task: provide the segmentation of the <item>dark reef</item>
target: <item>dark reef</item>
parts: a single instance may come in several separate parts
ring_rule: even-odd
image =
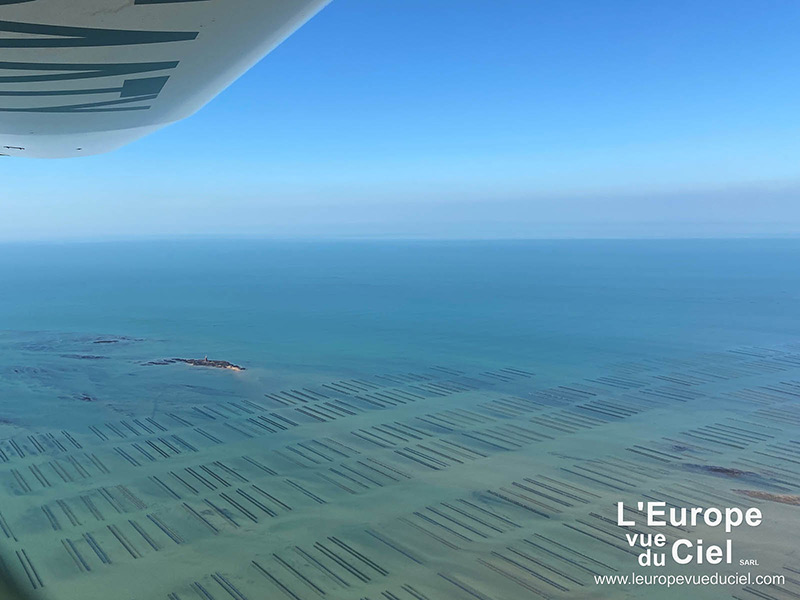
[[[778,494],[757,490],[736,489],[732,491],[754,498],[791,505],[800,506],[800,495],[782,494]]]
[[[105,336],[96,338],[92,340],[92,344],[115,344],[123,342],[130,342],[143,341],[140,339],[133,338],[126,336],[118,336],[112,335],[110,336]]]
[[[756,480],[763,481],[764,477],[760,473],[716,465],[690,464],[683,464],[684,469],[730,478]]]
[[[110,357],[105,356],[93,355],[71,354],[62,354],[61,357],[66,358],[84,360],[100,360],[107,359]]]

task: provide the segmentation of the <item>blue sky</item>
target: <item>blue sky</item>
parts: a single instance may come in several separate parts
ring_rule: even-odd
[[[641,2],[637,0],[337,0],[198,114],[113,154],[52,162],[4,158],[0,164],[0,240],[231,235],[294,237],[593,237],[789,235],[800,234],[800,79],[798,75],[800,3],[787,0]]]

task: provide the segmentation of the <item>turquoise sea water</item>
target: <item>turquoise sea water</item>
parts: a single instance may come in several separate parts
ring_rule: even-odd
[[[736,558],[760,558],[760,573],[796,573],[797,506],[762,495],[796,497],[800,488],[800,276],[800,240],[405,242],[349,241],[332,242],[200,241],[0,245],[0,565],[38,598],[60,600],[121,598],[173,600],[308,600],[319,597],[418,600],[517,600],[521,598],[674,598],[674,589],[592,585],[592,576],[637,570],[621,531],[613,525],[615,502],[656,498],[681,506],[758,505],[766,515],[758,532],[735,532]],[[245,366],[243,373],[151,362],[173,357],[207,357]],[[696,598],[765,598],[741,588],[692,588]],[[718,542],[718,533],[701,527],[667,533]]]
[[[161,339],[189,352],[221,356],[237,362],[323,369],[372,370],[376,365],[463,361],[483,364],[517,359],[563,363],[606,354],[669,353],[795,339],[800,330],[796,304],[800,296],[800,240],[675,241],[352,242],[202,241],[0,246],[0,329],[125,335]]]

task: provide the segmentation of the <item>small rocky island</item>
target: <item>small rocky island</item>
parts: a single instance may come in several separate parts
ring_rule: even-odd
[[[144,365],[166,365],[180,363],[184,363],[193,366],[197,366],[211,368],[224,369],[236,371],[245,371],[244,367],[222,360],[215,360],[209,359],[207,356],[202,359],[182,358],[172,358],[148,362]]]

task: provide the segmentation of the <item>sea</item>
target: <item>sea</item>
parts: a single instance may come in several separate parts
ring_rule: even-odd
[[[560,240],[455,241],[184,239],[177,240],[1,244],[0,254],[0,568],[36,599],[126,598],[167,600],[361,598],[388,600],[678,597],[670,587],[596,584],[594,576],[615,573],[708,573],[708,564],[653,571],[639,565],[615,519],[615,501],[653,498],[677,505],[733,504],[762,507],[766,523],[757,530],[734,532],[735,563],[722,566],[729,571],[790,575],[785,591],[800,593],[797,549],[800,453],[800,239]],[[785,598],[780,589],[743,585],[692,588],[696,598]],[[207,357],[241,366],[241,372],[170,362]],[[692,538],[718,535],[700,528],[667,532]],[[739,567],[739,559],[761,558],[759,567]]]

